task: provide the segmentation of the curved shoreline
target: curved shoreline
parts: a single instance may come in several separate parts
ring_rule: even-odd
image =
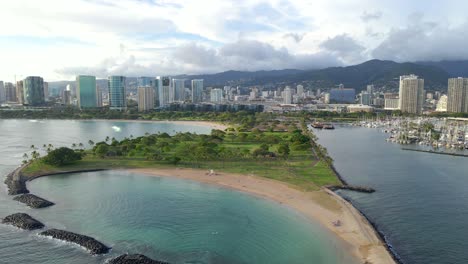
[[[146,168],[142,169],[126,169],[126,171],[133,172],[159,177],[173,177],[210,184],[251,194],[285,205],[299,212],[313,222],[318,223],[331,232],[344,242],[346,247],[356,258],[369,264],[392,264],[399,263],[397,257],[391,254],[390,246],[385,243],[385,239],[375,226],[363,213],[358,210],[348,201],[331,190],[326,188],[313,192],[303,192],[291,186],[286,183],[252,175],[244,175],[229,173],[218,173],[214,176],[209,176],[205,170],[172,168],[168,169],[154,168]],[[63,171],[47,174],[24,177],[19,169],[19,179],[26,189],[26,183],[40,177],[70,173],[79,173],[105,170],[107,169],[97,169],[93,170],[83,170]],[[338,219],[343,223],[337,227],[332,223]]]
[[[285,183],[265,178],[252,175],[244,175],[220,172],[213,176],[206,175],[206,171],[197,169],[148,169],[129,169],[125,171],[145,174],[158,177],[172,177],[184,179],[236,190],[274,201],[287,206],[299,212],[313,222],[318,223],[337,236],[341,241],[345,242],[345,246],[355,257],[364,262],[371,264],[394,264],[396,263],[393,257],[387,249],[387,245],[383,242],[373,226],[362,213],[357,210],[353,205],[334,192],[328,189],[312,192],[304,192],[292,187]],[[332,222],[339,219],[343,224],[337,228]]]

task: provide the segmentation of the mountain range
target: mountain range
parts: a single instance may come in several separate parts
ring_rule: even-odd
[[[263,85],[291,85],[303,83],[310,87],[317,88],[327,88],[336,86],[343,83],[345,87],[354,88],[358,91],[362,90],[369,84],[373,84],[377,87],[383,87],[383,91],[391,91],[398,88],[399,75],[416,74],[425,80],[425,88],[428,90],[438,90],[443,91],[447,89],[447,79],[451,77],[468,76],[468,61],[413,62],[399,63],[393,61],[379,60],[371,60],[360,64],[343,67],[333,67],[315,70],[299,70],[293,69],[247,72],[249,71],[229,71],[213,74],[191,75],[182,75],[174,76],[174,78],[183,78],[187,80],[198,79],[204,79],[205,87],[230,85],[234,86]],[[49,88],[63,88],[68,84],[75,84],[71,81],[63,81],[61,82],[49,82]],[[107,88],[107,82],[103,78],[96,81],[102,90]],[[132,84],[136,84],[136,78],[128,77],[127,83]]]

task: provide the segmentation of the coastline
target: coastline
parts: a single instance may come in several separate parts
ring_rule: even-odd
[[[330,231],[345,243],[347,249],[357,258],[365,263],[382,264],[395,264],[396,262],[388,251],[386,246],[381,240],[377,232],[368,220],[350,203],[334,192],[325,188],[319,191],[309,192],[304,192],[292,187],[285,183],[256,176],[250,175],[244,175],[220,172],[215,175],[207,175],[206,170],[192,169],[159,169],[146,168],[142,169],[127,169],[126,171],[145,174],[152,176],[173,177],[195,181],[240,191],[271,200],[289,207],[297,211],[308,218],[312,222],[317,222]],[[342,222],[341,226],[334,226],[332,222],[338,220]]]

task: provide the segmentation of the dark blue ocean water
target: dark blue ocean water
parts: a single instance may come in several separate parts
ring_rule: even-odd
[[[392,245],[405,263],[418,264],[425,264],[434,263],[441,264],[468,263],[468,158],[432,154],[401,150],[401,146],[393,143],[389,143],[384,140],[389,136],[376,129],[349,127],[338,127],[334,130],[315,131],[321,144],[325,146],[333,159],[337,170],[350,184],[370,186],[378,191],[372,194],[365,194],[341,191],[342,195],[351,199],[355,205],[367,215],[385,234]]]
[[[109,255],[96,257],[91,256],[81,248],[68,244],[40,237],[34,232],[22,231],[0,224],[0,263],[104,263],[106,259],[124,253],[142,253],[154,258],[177,263],[223,263],[227,264],[254,263],[300,263],[346,264],[355,262],[348,254],[343,244],[319,225],[311,222],[290,209],[272,202],[234,191],[184,180],[145,176],[121,171],[100,172],[44,177],[29,183],[28,187],[34,193],[55,202],[55,206],[43,209],[32,209],[13,201],[5,192],[5,185],[0,189],[0,217],[17,212],[25,212],[44,222],[49,227],[59,228],[92,236],[114,248]],[[185,125],[116,122],[54,121],[0,120],[0,174],[5,175],[20,163],[22,154],[33,144],[40,146],[45,143],[51,143],[57,146],[65,144],[103,140],[106,136],[122,138],[131,134],[136,136],[159,131],[173,133],[177,131],[189,131],[208,134],[210,128]]]

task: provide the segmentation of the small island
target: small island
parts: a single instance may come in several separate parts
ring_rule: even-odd
[[[243,119],[240,125],[212,130],[211,134],[178,133],[171,135],[164,133],[148,134],[137,137],[130,136],[121,140],[108,137],[99,142],[89,141],[89,148],[85,148],[84,143],[74,143],[69,147],[46,147],[47,155],[40,157],[37,152],[26,156],[32,158],[23,160],[24,165],[5,180],[11,193],[20,190],[28,193],[25,182],[44,176],[71,173],[116,169],[133,170],[137,172],[156,176],[177,177],[193,180],[250,193],[284,204],[319,222],[349,244],[353,254],[364,262],[371,263],[395,263],[385,243],[365,217],[348,202],[332,191],[338,189],[347,189],[365,192],[373,192],[371,188],[349,186],[334,169],[332,160],[324,147],[317,143],[317,139],[308,125],[309,121],[286,117],[281,121],[272,116],[258,115]],[[59,230],[52,232],[60,239],[66,240],[70,236]]]

